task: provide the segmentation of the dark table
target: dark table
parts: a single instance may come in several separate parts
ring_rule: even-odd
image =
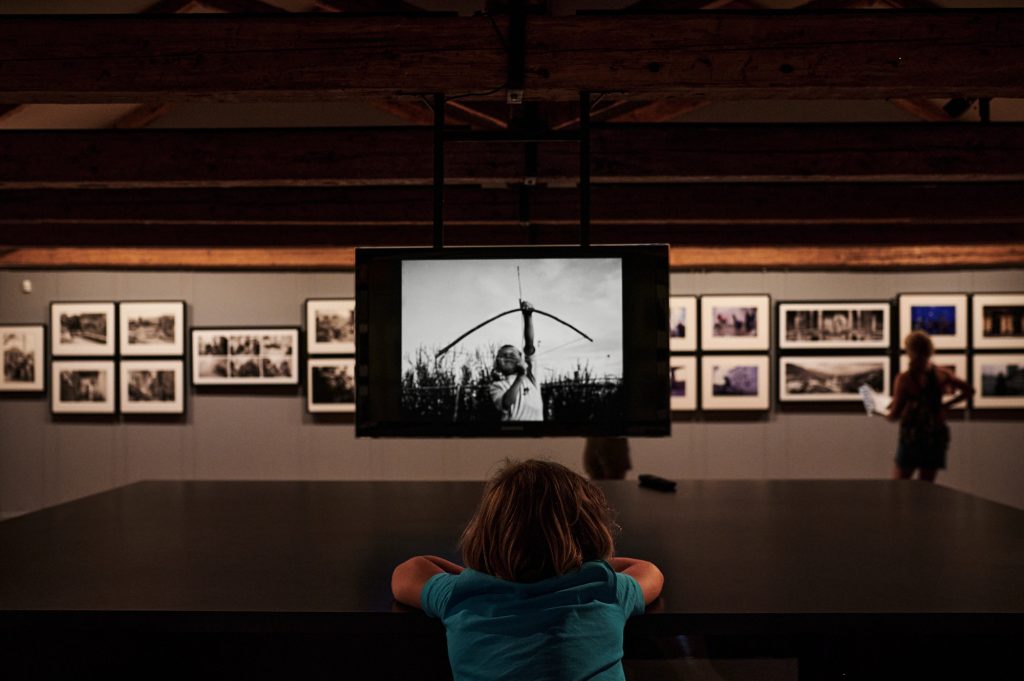
[[[350,641],[349,655],[374,648],[370,641],[425,641],[424,646],[444,647],[438,623],[392,602],[389,583],[391,568],[412,554],[431,553],[455,559],[458,534],[479,500],[481,482],[140,482],[0,523],[0,629],[29,641],[56,632],[87,632],[243,636]],[[627,628],[628,638],[685,634],[789,637],[802,641],[882,639],[903,636],[1008,636],[1021,626],[1024,609],[1024,512],[939,486],[907,481],[682,481],[674,494],[647,491],[629,482],[602,483],[622,527],[617,552],[653,560],[667,576],[663,596]]]

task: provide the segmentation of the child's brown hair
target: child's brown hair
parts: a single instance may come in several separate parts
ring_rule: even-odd
[[[508,462],[487,485],[479,507],[462,534],[460,545],[466,566],[502,579],[517,582],[532,582],[563,574],[579,568],[586,561],[610,558],[614,552],[611,511],[600,488],[564,466],[550,461],[528,460],[521,462]]]

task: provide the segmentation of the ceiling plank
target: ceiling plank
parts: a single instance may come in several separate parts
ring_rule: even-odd
[[[164,103],[162,104],[149,104],[140,105],[122,116],[112,123],[109,127],[116,129],[138,129],[147,127],[151,123],[169,113],[176,106],[171,103]]]
[[[429,11],[410,3],[399,0],[315,0],[314,4],[328,11],[335,12],[366,14],[425,14]]]
[[[677,93],[685,97],[723,99],[778,98],[833,98],[1024,97],[1024,10],[953,11],[693,13],[660,15],[527,17],[526,86],[527,97],[576,99],[580,90],[629,93],[633,98],[650,99],[652,93]],[[324,100],[434,92],[454,94],[495,90],[506,80],[507,56],[494,29],[506,30],[507,17],[366,17],[341,14],[284,14],[270,22],[244,15],[75,16],[13,15],[0,24],[0,102],[88,102],[177,100],[268,101]]]
[[[671,248],[669,256],[670,268],[677,269],[757,270],[768,268],[817,270],[824,269],[868,270],[889,269],[907,270],[988,266],[1019,266],[1024,263],[1024,246],[1008,247],[1004,244],[963,246],[829,247],[718,247],[680,246]],[[0,268],[95,268],[284,270],[351,269],[355,264],[355,248],[314,248],[189,249],[185,248],[150,249],[118,249],[48,248],[0,249]]]
[[[278,14],[287,13],[286,9],[258,0],[196,0],[199,5],[229,13],[270,14]]]
[[[0,188],[238,186],[431,185],[433,178],[432,154],[433,134],[429,127],[368,128],[120,130],[0,131]],[[924,124],[634,125],[595,125],[592,131],[592,180],[597,183],[643,182],[830,181],[991,181],[1024,179],[1024,124],[1008,123],[979,124],[954,123],[938,126]],[[520,144],[446,143],[446,182],[453,184],[498,184],[522,181],[523,157]],[[572,142],[538,144],[537,182],[575,186],[578,176],[578,146]]]
[[[693,185],[603,185],[595,187],[591,204],[593,236],[606,242],[664,242],[681,245],[852,245],[1024,243],[1024,183],[869,184],[865,183],[743,184]],[[382,187],[237,189],[41,190],[0,192],[5,211],[0,218],[0,244],[11,246],[225,247],[291,245],[427,245],[432,237],[432,195],[429,187]],[[493,190],[460,185],[446,190],[445,218],[448,243],[524,243],[528,233],[520,223],[520,195],[517,187]],[[538,187],[531,190],[530,223],[545,232],[543,239],[558,243],[572,242],[578,235],[578,191]]]
[[[663,99],[645,103],[630,111],[615,115],[607,119],[609,122],[620,123],[657,123],[668,122],[709,106],[712,102],[708,100],[694,99],[689,100],[671,99]]]

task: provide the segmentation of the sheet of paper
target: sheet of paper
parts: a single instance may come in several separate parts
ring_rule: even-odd
[[[875,391],[866,384],[860,386],[859,391],[865,407],[868,416],[877,415],[883,415],[887,413],[892,400],[891,396],[883,395]]]

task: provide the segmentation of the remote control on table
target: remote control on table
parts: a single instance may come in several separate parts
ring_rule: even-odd
[[[671,480],[666,479],[659,476],[648,474],[642,474],[638,476],[640,486],[645,487],[659,491],[668,492],[674,492],[676,489],[676,482]]]

